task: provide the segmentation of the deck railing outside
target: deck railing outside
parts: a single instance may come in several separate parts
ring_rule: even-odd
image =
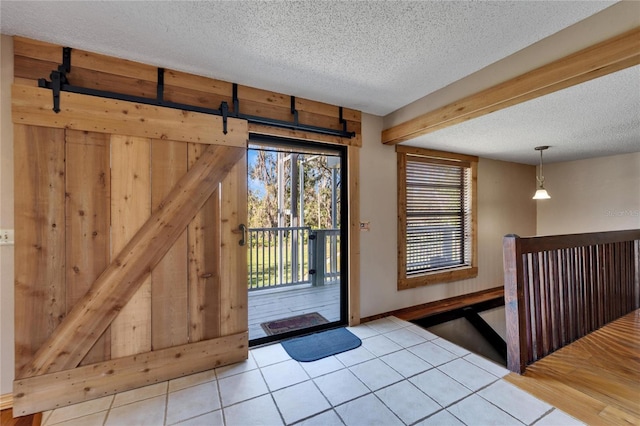
[[[310,250],[312,262],[313,284],[317,286],[327,284],[338,282],[340,278],[340,229],[327,229],[323,230],[312,230],[312,244],[310,244]]]
[[[272,228],[248,228],[248,290],[254,290],[289,286],[300,284],[322,285],[339,281],[340,275],[340,229],[313,230],[309,227],[276,227]]]
[[[541,237],[521,238],[516,235],[505,235],[503,250],[504,257],[505,307],[507,330],[507,367],[514,372],[523,373],[526,366],[612,321],[640,307],[640,229],[636,230]]]

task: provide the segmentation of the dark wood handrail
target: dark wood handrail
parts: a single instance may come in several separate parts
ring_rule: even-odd
[[[600,244],[604,244],[636,240],[640,240],[640,229],[628,230],[577,234],[557,235],[534,237],[521,238],[521,253],[529,253],[579,247]]]
[[[537,360],[631,311],[640,307],[640,229],[632,230],[522,238],[516,235],[504,236],[503,246],[505,289],[505,308],[507,327],[508,368],[512,371],[522,373],[528,365]]]

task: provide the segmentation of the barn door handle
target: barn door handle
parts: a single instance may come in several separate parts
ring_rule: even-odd
[[[240,241],[239,240],[239,245],[242,246],[246,245],[246,237],[247,229],[246,225],[242,224],[240,224],[238,229],[242,232],[242,237]]]

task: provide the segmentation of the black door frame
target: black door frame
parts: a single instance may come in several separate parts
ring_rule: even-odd
[[[349,275],[348,266],[349,253],[348,218],[349,201],[348,186],[348,151],[347,146],[295,139],[249,133],[249,143],[263,144],[275,147],[284,147],[292,149],[301,148],[307,148],[332,151],[340,156],[341,177],[340,182],[340,190],[341,204],[339,220],[340,226],[340,320],[299,330],[249,340],[249,346],[253,347],[284,340],[295,337],[348,325],[348,279]]]

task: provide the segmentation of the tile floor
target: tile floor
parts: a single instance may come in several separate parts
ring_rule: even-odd
[[[248,361],[43,413],[43,425],[121,426],[138,425],[222,425],[235,426],[296,424],[301,426],[362,425],[557,425],[568,426],[582,423],[501,379],[509,372],[500,366],[438,337],[419,327],[393,317],[388,317],[349,329],[363,340],[362,347],[311,363],[300,363],[291,359],[280,344],[251,349]]]

